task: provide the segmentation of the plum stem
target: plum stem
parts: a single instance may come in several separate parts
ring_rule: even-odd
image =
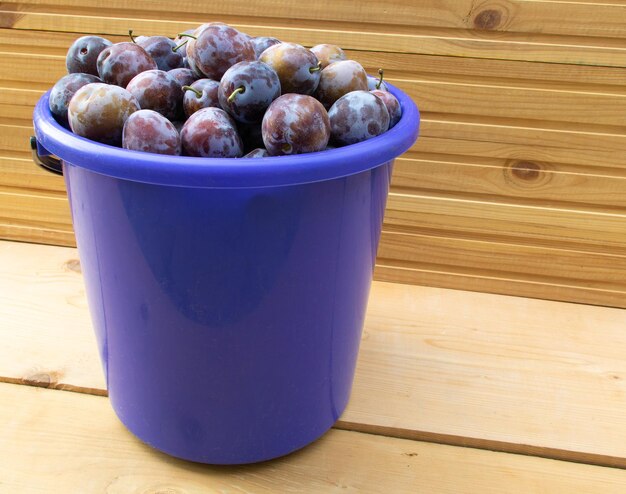
[[[173,53],[174,52],[177,52],[178,49],[184,46],[188,43],[189,40],[185,40],[185,41],[178,45],[172,48]]]
[[[375,87],[377,88],[375,89],[380,89],[381,86],[383,81],[383,70],[382,68],[378,70],[379,78],[379,80]]]
[[[309,72],[312,73],[318,71],[320,71],[322,66],[322,63],[318,61],[318,63],[316,67],[311,67],[309,68]]]
[[[134,36],[133,35],[133,31],[131,28],[129,31],[129,36],[132,42],[136,44],[136,41]]]
[[[235,89],[227,99],[228,103],[231,103],[235,98],[238,93],[244,93],[245,91],[245,87],[243,86],[239,86],[239,87]]]
[[[182,86],[182,90],[185,91],[189,90],[195,93],[198,98],[202,97],[202,91],[200,91],[197,89],[190,86]]]
[[[185,33],[178,33],[177,36],[178,37],[180,38],[185,37],[196,39],[197,39],[197,37],[193,35]]]

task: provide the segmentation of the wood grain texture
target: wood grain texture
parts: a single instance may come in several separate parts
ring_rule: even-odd
[[[626,405],[626,337],[623,330],[626,320],[625,310],[379,282],[373,283],[351,401],[336,427],[401,437],[514,452],[614,466],[626,467],[626,427],[623,410]],[[0,381],[104,394],[104,383],[88,315],[82,279],[75,249],[0,242],[0,333]]]
[[[444,191],[466,197],[502,200],[508,200],[512,202],[551,206],[573,204],[579,207],[600,206],[607,210],[622,211],[626,204],[626,175],[619,169],[599,169],[591,170],[577,165],[520,159],[476,158],[460,156],[422,153],[414,153],[395,161],[391,190],[406,193],[414,193],[422,191]]]
[[[274,461],[248,466],[219,467],[196,464],[175,459],[153,450],[130,434],[115,416],[106,398],[0,383],[0,418],[4,425],[0,437],[0,450],[4,459],[0,466],[3,487],[9,492],[102,492],[113,493],[140,492],[183,492],[187,493],[226,492],[338,492],[348,489],[364,492],[378,492],[381,488],[400,493],[412,493],[419,479],[427,451],[433,450],[442,464],[448,448],[421,444],[411,441],[343,431],[332,431],[305,450]],[[617,486],[623,481],[615,471],[589,467],[582,474],[590,486]],[[438,485],[434,474],[430,484]],[[478,452],[478,457],[484,457],[484,453]]]
[[[626,473],[621,470],[413,441],[345,431],[333,430],[311,445],[286,457],[255,465],[220,467],[184,462],[156,452],[133,437],[116,418],[104,398],[0,383],[0,419],[5,425],[0,435],[0,450],[6,458],[0,465],[3,486],[11,492],[107,492],[111,494],[133,492],[183,492],[187,493],[238,492],[388,492],[401,493],[430,492],[459,494],[480,492],[484,493],[571,492],[582,490],[590,494],[620,494],[626,486]]]
[[[173,34],[217,18],[255,36],[270,35],[308,45],[331,42],[349,49],[369,50],[375,35],[377,51],[467,57],[558,63],[584,64],[621,67],[626,66],[626,49],[618,38],[574,35],[556,36],[552,34],[500,31],[472,27],[464,29],[415,25],[403,26],[398,24],[362,22],[358,16],[363,14],[362,7],[355,10],[351,5],[347,20],[327,21],[320,27],[321,16],[314,19],[269,17],[259,16],[259,12],[266,12],[257,3],[253,4],[256,15],[223,15],[215,12],[193,13],[182,12],[177,9],[169,9],[166,19],[161,12],[150,9],[141,11],[82,7],[83,2],[63,3],[57,6],[27,5],[4,2],[0,14],[5,19],[2,26],[18,29],[83,33],[87,32],[111,35],[125,35],[130,26],[138,32]],[[406,6],[397,2],[378,4],[387,11],[420,12],[410,1]],[[289,12],[290,3],[283,0],[272,8]]]
[[[0,3],[0,237],[73,245],[68,211],[59,200],[63,185],[38,171],[21,169],[32,129],[31,114],[38,97],[64,73],[64,56],[70,42],[81,34],[98,33],[117,41],[126,39],[129,27],[142,34],[171,34],[210,20],[226,21],[253,35],[273,35],[309,46],[321,42],[338,42],[371,73],[384,66],[388,80],[403,89],[419,104],[422,114],[421,138],[396,166],[377,274],[381,279],[442,285],[447,275],[452,287],[491,291],[623,306],[621,295],[626,275],[621,264],[601,264],[620,257],[625,245],[624,226],[626,187],[626,92],[624,88],[626,6],[622,1],[460,0],[413,2],[407,0],[352,2],[340,0],[329,5],[302,5],[284,0],[236,1],[223,5],[183,2],[174,9],[165,0],[133,5],[117,0],[103,5],[92,0],[31,0]],[[490,254],[498,258],[492,267],[482,267]]]
[[[481,272],[463,267],[451,269],[444,266],[422,266],[415,264],[407,265],[407,261],[387,260],[382,260],[377,263],[374,275],[374,279],[384,282],[402,283],[460,290],[465,290],[495,294],[506,294],[515,296],[539,299],[624,308],[624,294],[623,290],[597,289],[571,283],[569,279],[563,280],[559,283],[540,281],[531,279],[527,276],[516,276],[510,273],[489,276]]]
[[[532,281],[549,285],[570,284],[592,289],[608,289],[626,294],[626,253],[618,254],[600,254],[592,252],[523,245],[489,240],[479,240],[389,231],[384,230],[378,254],[378,264],[398,263],[400,258],[404,266],[416,269],[463,270],[488,277],[504,277]]]
[[[324,6],[296,4],[279,0],[262,0],[253,5],[243,0],[235,0],[227,4],[209,4],[197,5],[192,2],[183,1],[177,6],[176,12],[201,16],[255,16],[267,18],[299,19],[317,21],[350,21],[356,19],[360,22],[373,24],[439,27],[462,29],[490,30],[592,36],[620,37],[626,34],[626,29],[619,21],[620,17],[626,15],[626,7],[621,2],[569,2],[568,9],[563,9],[560,3],[548,0],[528,2],[523,0],[491,1],[473,2],[469,0],[450,0],[443,2],[435,0],[421,1],[418,10],[411,1],[399,0],[384,2],[377,0],[366,0],[356,5],[348,0],[340,0]],[[77,9],[102,9],[102,3],[92,0],[21,0],[17,2],[3,2],[8,6],[14,4],[39,8],[43,6]],[[106,8],[112,10],[173,15],[171,4],[163,0],[151,2],[149,8],[142,8],[140,3],[131,10],[126,2],[118,0],[106,3]]]

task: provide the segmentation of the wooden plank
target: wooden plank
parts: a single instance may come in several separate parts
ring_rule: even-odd
[[[473,199],[464,199],[441,193],[429,194],[425,192],[419,195],[394,193],[390,193],[385,216],[385,225],[409,231],[420,229],[438,231],[447,231],[449,236],[459,236],[465,234],[478,239],[483,235],[503,235],[518,243],[530,243],[551,247],[557,242],[561,241],[579,245],[596,252],[618,253],[623,251],[626,240],[626,214],[622,212],[591,210],[592,206],[583,209],[540,206]]]
[[[288,490],[294,492],[355,489],[361,492],[379,492],[380,487],[395,492],[412,493],[418,481],[423,482],[419,472],[427,466],[440,463],[443,468],[445,453],[457,454],[460,465],[464,456],[454,448],[422,444],[412,441],[344,431],[332,431],[301,452],[260,465],[224,467],[220,468],[178,460],[155,451],[131,435],[117,419],[105,398],[5,384],[0,384],[0,418],[5,425],[0,436],[0,450],[4,459],[0,466],[2,485],[11,492],[131,492],[207,492],[207,485],[212,490],[224,491],[232,489],[249,492],[272,492]],[[619,486],[624,480],[614,471],[588,466],[582,476],[592,488]],[[435,460],[420,459],[431,451],[435,454]],[[433,474],[430,485],[436,485],[440,482]],[[479,451],[478,458],[487,459],[489,455]],[[564,464],[559,467],[574,471],[573,466]],[[493,478],[499,470],[494,467]]]
[[[382,52],[367,50],[346,50],[349,57],[359,61],[373,74],[381,67],[398,78],[412,79],[412,75],[427,74],[443,76],[464,76],[499,79],[513,79],[534,81],[557,82],[561,85],[574,87],[609,86],[613,92],[622,90],[623,70],[618,67],[608,67],[585,65],[536,63],[531,62],[459,57],[438,56],[404,53]],[[75,33],[20,30],[18,37],[13,29],[0,29],[0,54],[43,55],[41,62],[47,64],[54,60],[54,56],[60,57],[60,65],[63,65],[66,52],[71,43],[79,36]],[[36,66],[22,67],[18,75],[9,64],[6,71],[0,72],[0,79],[15,80],[17,75],[24,82],[30,84],[38,77],[44,77],[46,83],[54,82],[57,78],[47,70],[37,70]],[[109,40],[115,42],[128,40],[128,36],[110,35]],[[24,69],[33,70],[28,72],[28,77],[24,77]],[[59,70],[56,62],[52,71]]]
[[[253,465],[217,467],[178,460],[152,450],[125,430],[103,398],[6,384],[0,386],[0,417],[6,425],[0,437],[0,448],[6,459],[0,466],[3,485],[12,492],[38,492],[42,490],[60,492],[167,492],[204,493],[209,489],[216,492],[331,492],[340,491],[414,493],[418,485],[420,491],[458,494],[480,492],[489,494],[533,492],[539,486],[547,492],[566,492],[583,491],[590,494],[619,494],[626,486],[626,473],[622,470],[420,442],[345,431],[332,430],[316,442],[296,453],[270,462]]]
[[[488,276],[482,273],[457,267],[450,269],[445,267],[421,266],[417,264],[407,265],[407,261],[397,260],[393,261],[386,259],[377,262],[374,275],[374,279],[381,282],[400,283],[440,288],[470,291],[494,294],[499,294],[547,300],[604,306],[619,308],[626,308],[626,297],[623,291],[596,289],[578,285],[569,284],[567,279],[558,284],[514,277],[507,274],[499,276]]]
[[[65,192],[65,183],[63,179],[46,171],[35,165],[30,152],[12,152],[3,151],[0,155],[0,189],[5,187],[18,188],[29,192],[38,191],[44,191]]]
[[[418,193],[422,191],[441,191],[452,192],[462,197],[469,197],[499,200],[503,201],[509,199],[516,204],[526,200],[530,203],[539,204],[549,204],[553,206],[573,204],[583,207],[590,205],[604,206],[613,209],[626,207],[626,169],[618,176],[615,169],[602,170],[607,174],[592,174],[595,170],[589,170],[581,166],[536,161],[457,157],[448,155],[432,155],[424,154],[423,158],[412,158],[404,157],[397,160],[394,166],[392,185],[392,191],[408,193]]]
[[[375,282],[372,288],[351,402],[336,427],[405,437],[626,467],[626,426],[623,411],[626,406],[626,334],[626,311],[622,310],[434,288]],[[0,376],[5,381],[97,393],[105,390],[90,323],[75,249],[0,242],[0,293],[4,302],[0,307]]]
[[[309,21],[298,20],[296,26],[293,19],[219,16],[221,21],[229,23],[253,36],[270,35],[309,46],[326,42],[338,44],[347,49],[481,58],[619,67],[626,67],[626,50],[619,39],[572,36],[565,37],[542,34],[510,33],[425,27],[396,27],[393,33],[387,26],[384,30],[369,24],[359,24],[353,20],[342,22],[326,22],[321,28],[319,20]],[[85,33],[99,33],[105,35],[125,35],[130,27],[138,32],[170,35],[194,27],[207,20],[207,16],[180,13],[175,9],[170,9],[170,20],[164,20],[158,12],[144,12],[138,17],[133,17],[132,10],[125,13],[114,12],[109,13],[101,8],[96,11],[86,9],[37,7],[16,11],[12,4],[0,9],[0,15],[6,20],[2,27],[12,27],[16,29]]]
[[[442,236],[435,236],[384,231],[381,240],[377,261],[384,266],[388,260],[407,261],[407,267],[418,267],[453,271],[460,269],[466,272],[472,271],[486,277],[504,277],[557,285],[562,284],[576,285],[604,290],[614,290],[626,293],[626,252],[621,255],[611,255],[592,252],[531,246],[520,244],[499,242],[491,240],[475,240]]]
[[[32,120],[6,119],[0,119],[0,154],[4,154],[16,152],[21,153],[30,152],[30,136],[34,135],[34,131],[32,125]]]
[[[64,225],[46,224],[34,225],[30,222],[26,224],[13,220],[0,220],[0,239],[24,242],[34,242],[49,245],[75,247],[76,245],[74,233],[70,226]]]
[[[626,135],[620,127],[608,126],[581,126],[554,122],[472,117],[457,115],[425,114],[422,119],[419,139],[412,150],[429,153],[451,153],[457,155],[566,163],[594,167],[607,167],[624,168],[623,164],[626,160]]]
[[[29,223],[34,225],[44,223],[48,224],[71,225],[71,217],[69,205],[67,198],[64,193],[36,191],[30,192],[17,189],[7,188],[0,188],[0,223],[7,219],[16,220]]]
[[[626,6],[616,2],[569,2],[565,9],[560,2],[512,0],[505,2],[484,2],[477,4],[469,0],[458,0],[442,2],[435,0],[422,1],[417,9],[413,4],[398,0],[389,2],[374,0],[362,2],[357,5],[348,0],[340,0],[324,6],[316,5],[296,4],[282,0],[262,0],[252,4],[243,0],[234,0],[226,4],[205,4],[197,5],[192,2],[180,2],[175,12],[208,18],[240,16],[260,17],[266,22],[271,18],[294,19],[328,22],[357,20],[363,23],[379,24],[383,26],[397,25],[504,31],[590,36],[624,37],[626,33],[623,21],[626,17]],[[66,8],[76,11],[80,9],[103,10],[102,3],[92,0],[21,0],[17,2],[4,2],[5,7],[18,12],[44,6]],[[128,3],[120,0],[114,0],[106,4],[106,10],[113,10],[122,15],[126,12],[137,16],[155,14],[173,16],[172,5],[163,0],[151,2],[150,6],[143,9],[141,4],[133,4],[131,11]]]

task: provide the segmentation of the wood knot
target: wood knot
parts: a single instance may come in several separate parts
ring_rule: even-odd
[[[544,163],[536,162],[525,160],[518,160],[514,159],[508,161],[503,169],[504,179],[506,183],[518,189],[522,188],[527,189],[531,188],[536,189],[546,186],[552,179],[553,175],[548,164]]]
[[[58,384],[59,378],[62,376],[57,372],[52,371],[48,372],[37,372],[30,375],[22,379],[23,384],[33,386],[47,388],[54,388]]]
[[[502,19],[502,12],[498,10],[494,9],[485,9],[477,14],[474,19],[474,26],[476,29],[487,30],[493,30],[500,26]]]
[[[79,259],[70,259],[64,263],[63,268],[67,271],[72,271],[78,273],[82,273],[82,272]]]
[[[538,179],[541,173],[542,168],[539,164],[529,161],[516,161],[511,166],[511,173],[517,178],[521,180],[533,181]]]

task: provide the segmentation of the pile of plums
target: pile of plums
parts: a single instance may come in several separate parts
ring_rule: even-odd
[[[330,44],[321,44],[308,49],[298,44],[280,41],[271,37],[252,37],[225,24],[214,22],[180,33],[174,40],[163,36],[134,36],[130,30],[130,41],[113,44],[100,36],[84,36],[74,42],[67,53],[66,64],[68,74],[55,83],[50,93],[49,106],[57,121],[81,137],[131,150],[173,155],[205,157],[261,157],[317,152],[333,147],[349,145],[380,135],[396,124],[401,116],[400,104],[380,77],[369,76],[358,62],[348,59],[340,47]]]

